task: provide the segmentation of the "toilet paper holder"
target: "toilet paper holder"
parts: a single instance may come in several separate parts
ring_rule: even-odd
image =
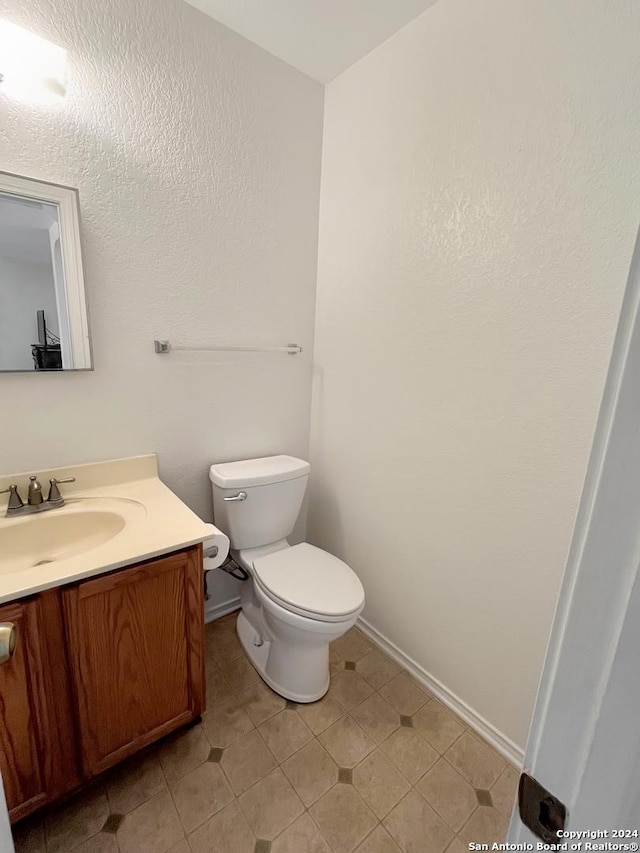
[[[234,561],[232,557],[228,556],[226,560],[219,566],[215,569],[204,569],[204,586],[205,598],[207,601],[210,597],[207,584],[207,579],[209,572],[218,570],[219,569],[224,571],[236,579],[243,582],[249,580],[250,576],[248,572]],[[203,559],[216,557],[219,550],[217,545],[213,545],[203,550]]]
[[[218,545],[213,545],[203,550],[203,559],[210,558],[215,558],[219,551]]]

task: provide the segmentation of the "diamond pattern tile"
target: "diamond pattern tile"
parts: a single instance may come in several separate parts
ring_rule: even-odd
[[[116,835],[119,848],[122,853],[155,853],[159,850],[168,850],[185,835],[175,806],[169,791],[162,791],[127,815],[124,820]]]
[[[334,785],[338,779],[339,769],[331,757],[318,740],[315,739],[308,744],[284,762],[281,766],[296,792],[307,808]]]
[[[508,816],[499,812],[494,808],[488,808],[479,806],[459,832],[459,836],[465,845],[474,842],[491,844],[495,842],[500,843],[504,842],[509,820]]]
[[[332,677],[330,691],[330,695],[347,710],[352,708],[357,705],[373,693],[373,688],[354,670],[345,669]]]
[[[417,682],[407,672],[401,672],[388,682],[380,689],[380,693],[399,714],[409,716],[415,714],[430,698]]]
[[[380,694],[376,693],[351,710],[351,716],[372,740],[379,743],[386,739],[401,723],[401,717]]]
[[[281,769],[279,767],[243,794],[238,801],[247,821],[258,838],[272,840],[283,831],[297,818],[304,812],[304,806]]]
[[[33,816],[14,829],[16,853],[217,853],[461,853],[471,841],[503,841],[520,774],[355,628],[330,648],[331,688],[323,699],[305,706],[284,700],[265,685],[244,655],[235,635],[235,613],[206,626],[207,709],[201,724],[185,730],[114,768],[96,783],[43,816]]]
[[[352,785],[337,784],[310,809],[311,815],[328,844],[335,853],[350,853],[376,826],[378,820]]]
[[[382,750],[406,777],[414,785],[426,771],[438,760],[438,753],[418,735],[413,729],[402,727],[391,734],[381,745]]]
[[[260,736],[255,730],[237,741],[224,751],[220,764],[237,796],[238,796],[262,778],[276,766],[276,762],[272,754]]]
[[[427,851],[431,853],[442,853],[453,838],[453,832],[420,795],[415,791],[410,791],[407,795],[391,812],[383,822],[383,825],[405,853],[423,853]]]
[[[271,845],[271,853],[331,853],[331,850],[315,824],[308,814],[304,814],[277,838]]]
[[[234,795],[219,764],[212,763],[207,761],[170,786],[171,793],[185,832],[193,831],[234,799]]]
[[[478,804],[482,806],[493,806],[493,803],[490,791],[483,789],[475,789],[476,796]]]
[[[375,743],[352,718],[347,716],[336,722],[319,736],[320,741],[340,767],[351,768],[357,764],[370,752],[375,748]]]
[[[330,648],[329,663],[330,674],[333,675],[345,668],[345,660],[335,649],[332,643],[332,647]]]
[[[366,654],[373,650],[373,645],[357,628],[353,628],[332,644],[336,652],[346,661],[351,661],[356,662]]]
[[[488,789],[496,782],[506,767],[506,761],[478,737],[467,730],[455,742],[444,755],[448,761],[474,788]]]
[[[289,710],[285,709],[260,726],[259,731],[263,739],[278,761],[283,762],[314,738],[312,732],[295,710]]]
[[[401,853],[400,849],[383,826],[379,825],[356,850],[356,853]]]
[[[83,843],[78,847],[74,848],[74,853],[119,853],[119,849],[117,841],[114,835],[100,832]]]
[[[166,787],[165,777],[158,759],[155,754],[145,752],[125,762],[106,775],[106,783],[109,805],[112,813],[126,814]]]
[[[86,791],[74,796],[55,813],[51,813],[46,820],[46,840],[48,853],[64,853],[88,839],[102,829],[109,815],[110,811],[106,793],[102,785],[89,787]]]
[[[285,708],[286,703],[284,699],[276,694],[263,682],[259,681],[251,686],[248,690],[243,692],[238,698],[238,700],[254,725],[259,726],[267,720],[274,716]]]
[[[253,729],[254,725],[244,708],[228,705],[215,710],[206,712],[203,717],[202,726],[209,743],[213,747],[225,748],[245,734]]]
[[[379,689],[392,678],[400,672],[400,667],[380,652],[374,649],[356,662],[356,669],[369,683],[375,689]]]
[[[226,662],[220,667],[222,674],[230,686],[232,690],[239,694],[250,689],[255,684],[260,683],[260,677],[247,658],[243,656],[232,661]]]
[[[434,699],[426,705],[412,718],[414,727],[439,753],[444,753],[464,731],[464,725],[438,701]]]
[[[379,750],[375,750],[362,761],[353,771],[353,784],[376,816],[381,819],[398,803],[401,798],[409,792],[411,786],[407,780],[383,753]]]
[[[344,707],[331,696],[328,694],[319,701],[305,705],[297,705],[297,712],[309,727],[315,735],[319,734],[340,718],[346,714]]]
[[[227,807],[220,811],[194,832],[189,835],[188,840],[192,853],[210,853],[214,850],[218,853],[254,853],[256,838],[249,826],[236,800],[233,800]]]
[[[490,790],[492,801],[496,809],[506,815],[510,815],[516,798],[520,773],[513,767],[508,764],[502,774]]]
[[[444,759],[440,759],[423,777],[415,786],[418,791],[454,831],[458,831],[476,808],[478,803],[476,791]]]
[[[111,813],[107,819],[102,829],[102,833],[116,834],[125,816],[115,813]]]
[[[175,781],[205,761],[208,757],[210,750],[210,745],[200,725],[174,735],[161,745],[158,752],[159,759],[167,782]]]

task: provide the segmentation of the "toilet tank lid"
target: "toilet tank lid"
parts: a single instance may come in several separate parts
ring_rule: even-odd
[[[262,485],[294,479],[308,474],[310,470],[309,463],[301,459],[285,455],[266,457],[211,465],[209,474],[211,482],[221,488],[235,488]]]

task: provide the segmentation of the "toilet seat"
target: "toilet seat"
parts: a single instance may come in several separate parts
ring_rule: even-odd
[[[254,559],[252,563],[254,580],[264,594],[282,607],[307,618],[328,622],[342,622],[361,610],[364,603],[364,590],[358,577],[348,565],[332,555],[307,543],[301,543]]]

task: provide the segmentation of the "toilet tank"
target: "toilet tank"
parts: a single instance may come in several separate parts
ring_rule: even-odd
[[[307,461],[284,455],[211,465],[210,472],[213,495],[214,519],[216,525],[229,536],[231,547],[235,550],[254,548],[284,539],[292,532],[300,510],[306,487],[310,466]],[[246,499],[230,501],[224,499],[238,496],[240,492],[246,493]]]

